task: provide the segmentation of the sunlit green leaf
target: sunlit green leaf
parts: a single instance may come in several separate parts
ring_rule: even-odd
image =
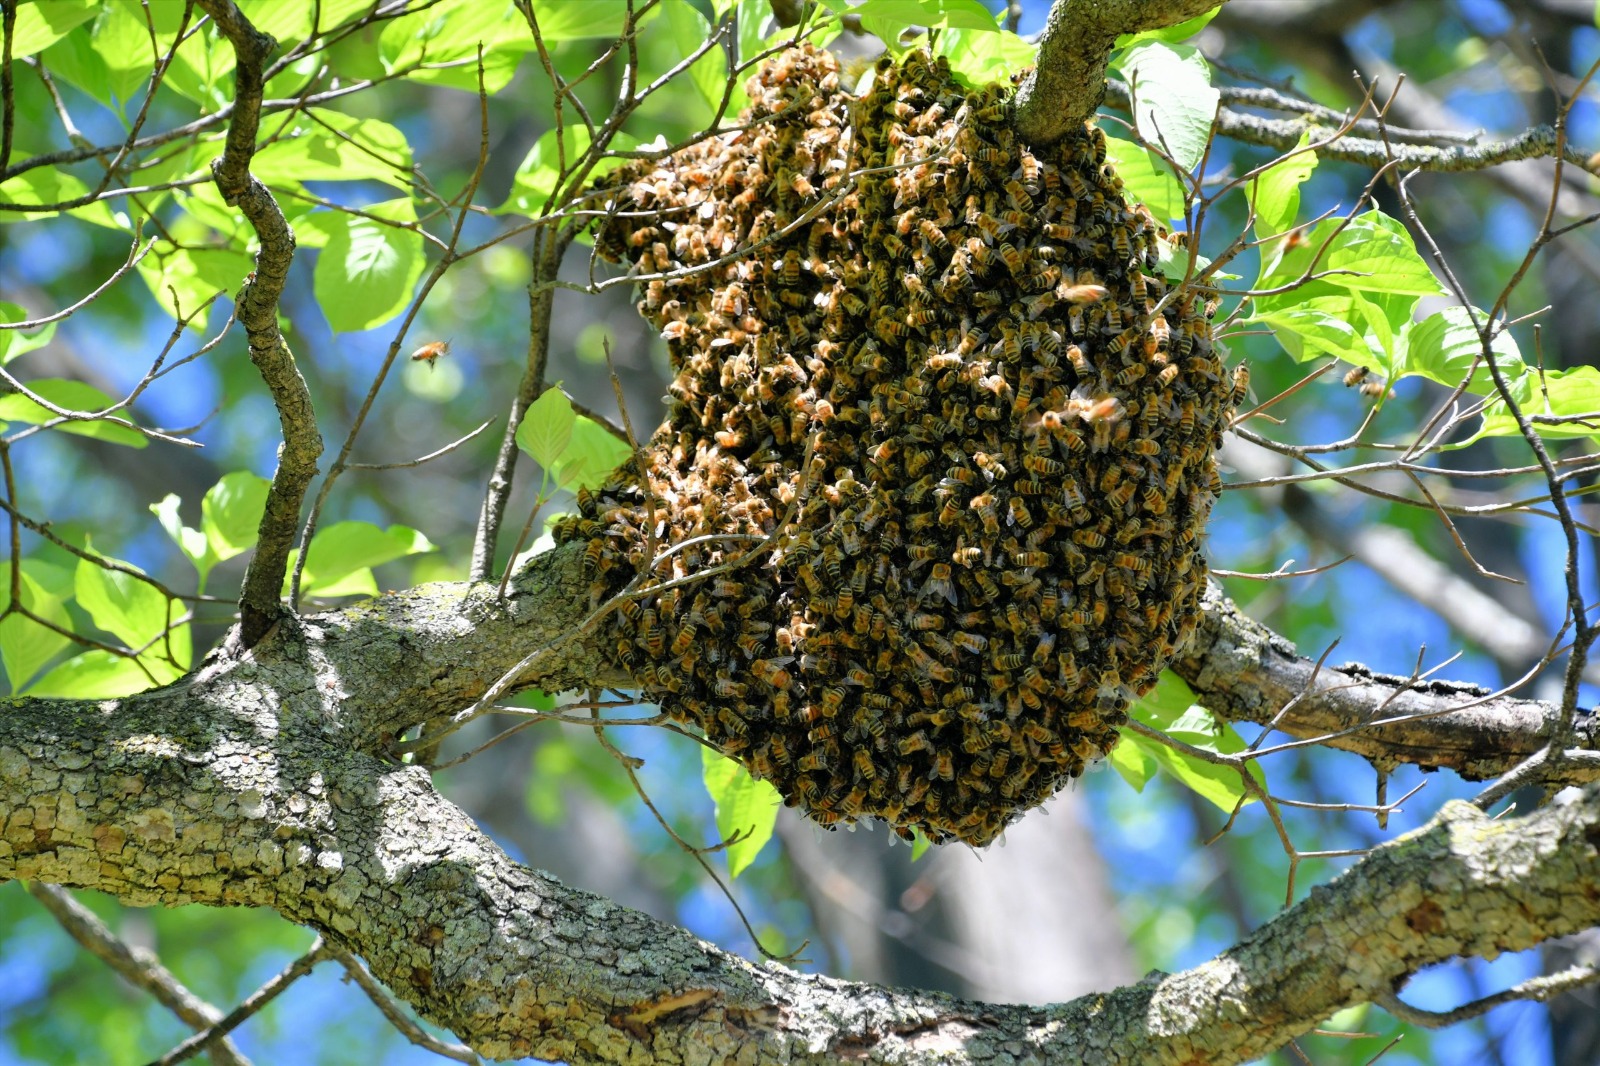
[[[397,524],[383,530],[369,522],[345,521],[318,530],[312,539],[302,579],[301,594],[329,597],[343,595],[372,595],[377,591],[371,568],[409,555],[436,550],[434,545],[417,530]],[[286,595],[294,567],[292,558],[284,589]]]
[[[1452,388],[1461,383],[1482,353],[1481,340],[1467,309],[1458,306],[1442,310],[1418,322],[1407,331],[1404,358],[1395,367],[1396,375],[1407,373],[1418,374]],[[1507,330],[1494,337],[1491,347],[1496,356],[1496,363],[1508,378],[1517,379],[1528,373],[1515,340]],[[1469,392],[1484,395],[1494,391],[1493,379],[1486,364],[1480,362],[1467,387]],[[1487,313],[1480,310],[1476,313],[1479,321],[1487,321]]]
[[[179,513],[181,499],[175,494],[169,494],[156,504],[152,504],[150,508],[163,528],[177,545],[180,551],[196,568],[202,590],[208,573],[218,560],[210,550],[204,533],[182,523]]]
[[[202,530],[209,548],[219,561],[225,561],[255,546],[270,484],[269,480],[245,471],[237,471],[224,475],[202,498]]]
[[[1600,437],[1600,370],[1591,365],[1561,370],[1550,370],[1539,374],[1524,373],[1512,379],[1510,390],[1524,416],[1553,416],[1572,420],[1552,423],[1533,423],[1541,436],[1553,438]],[[1515,419],[1502,401],[1496,396],[1485,410],[1481,427],[1466,444],[1488,437],[1513,437],[1522,434]]]
[[[75,202],[90,193],[90,187],[76,176],[56,167],[43,166],[32,168],[0,184],[0,201],[21,206],[40,206]],[[105,201],[95,201],[78,207],[67,209],[66,213],[101,226],[117,229],[127,229],[128,217],[120,212],[114,214]],[[13,209],[0,209],[0,222],[11,223],[49,218],[57,212],[46,210],[24,212]]]
[[[1158,770],[1158,763],[1136,743],[1129,742],[1125,733],[1123,739],[1117,743],[1107,755],[1107,761],[1127,783],[1137,791],[1142,792],[1145,786]]]
[[[1252,207],[1256,215],[1255,231],[1259,240],[1279,235],[1292,228],[1299,209],[1300,187],[1315,170],[1318,162],[1315,152],[1308,149],[1309,133],[1302,133],[1296,148],[1251,182]]]
[[[156,684],[133,659],[97,649],[92,649],[63,662],[41,677],[28,691],[29,696],[83,699],[112,698],[131,694],[151,688]]]
[[[47,344],[54,335],[56,323],[52,322],[28,331],[0,328],[0,365]],[[31,317],[24,308],[16,304],[0,301],[0,325],[28,321]]]
[[[898,52],[904,47],[901,37],[904,31],[913,27],[930,30],[963,29],[985,31],[999,31],[997,16],[976,0],[866,0],[862,3],[851,5],[842,0],[825,0],[825,5],[837,13],[848,13],[859,16],[863,29],[877,36],[892,50]]]
[[[245,253],[225,248],[176,247],[166,240],[157,240],[153,250],[140,263],[138,268],[159,305],[171,316],[191,315],[208,300],[220,293],[232,293],[238,290],[254,267],[253,258]],[[210,308],[191,319],[191,329],[203,330],[208,320]]]
[[[0,619],[0,659],[13,692],[21,691],[39,670],[70,643],[68,636],[19,613],[11,613]],[[61,601],[47,593],[24,569],[19,573],[20,583],[19,605],[35,615],[62,629],[71,631],[71,619]],[[0,609],[8,609],[11,604],[9,563],[0,560]]]
[[[725,848],[730,877],[737,878],[757,856],[772,834],[781,800],[776,790],[770,783],[753,779],[742,765],[705,747],[701,747],[703,779],[707,791],[714,803],[717,828],[724,841],[737,838]]]
[[[687,58],[708,40],[712,32],[710,22],[689,3],[666,4],[656,27],[671,36],[682,58]],[[704,104],[703,119],[689,117],[686,121],[709,122],[722,98],[727,78],[726,54],[721,47],[711,47],[687,71],[689,83],[693,85]]]
[[[331,328],[336,332],[354,332],[374,328],[399,314],[408,304],[424,266],[423,238],[417,231],[384,224],[376,218],[399,222],[416,222],[412,200],[397,199],[361,208],[371,218],[340,212],[327,212],[322,219],[328,235],[314,271],[314,291]]]
[[[1234,754],[1245,750],[1245,745],[1229,725],[1217,722],[1209,712],[1194,702],[1194,694],[1180,678],[1168,671],[1163,673],[1157,687],[1128,709],[1132,718],[1194,748],[1220,754]],[[1218,765],[1124,728],[1122,743],[1136,744],[1141,751],[1178,780],[1225,812],[1231,812],[1241,799],[1252,802],[1237,769]],[[1253,762],[1248,771],[1257,782],[1261,780],[1259,769]]]
[[[382,120],[357,118],[324,108],[312,108],[288,118],[274,116],[263,119],[263,133],[276,137],[253,157],[251,171],[264,182],[349,181],[369,179],[383,182],[409,194],[412,151],[400,129]]]
[[[372,10],[373,0],[322,0],[318,3],[294,3],[281,0],[237,0],[240,10],[260,32],[269,34],[279,42],[279,54],[311,35],[313,14],[318,15],[320,31],[325,32]],[[492,9],[493,4],[485,3],[483,7]]]
[[[158,637],[182,613],[161,591],[135,574],[122,569],[113,570],[88,559],[80,559],[75,573],[75,592],[77,601],[90,615],[96,626],[114,635],[131,648],[138,649]],[[142,573],[124,561],[119,566]]]
[[[513,212],[536,218],[556,189],[563,165],[570,168],[589,146],[590,138],[587,129],[580,125],[569,125],[564,128],[559,147],[555,130],[548,130],[542,134],[514,173],[511,192],[506,200],[495,213]]]
[[[98,389],[86,383],[69,379],[42,379],[24,383],[30,391],[58,409],[80,413],[92,413],[110,408],[115,401]],[[60,431],[142,449],[149,442],[145,436],[131,429],[104,420],[69,420],[52,427]],[[0,420],[14,421],[32,424],[44,424],[63,417],[20,393],[0,396]],[[117,412],[115,417],[131,421],[126,410]]]
[[[65,35],[74,27],[95,16],[100,6],[99,0],[50,0],[46,2],[24,4],[17,8],[11,46],[12,60],[18,60],[37,53]]]
[[[947,29],[938,36],[933,52],[948,57],[953,73],[968,86],[975,88],[994,82],[1005,82],[1036,62],[1038,48],[1011,31],[999,30],[992,26],[985,29]]]
[[[1156,154],[1128,140],[1107,136],[1107,157],[1123,182],[1129,199],[1144,203],[1155,217],[1163,222],[1183,218],[1185,214],[1185,195],[1183,186],[1168,163]]]
[[[1210,85],[1209,67],[1197,49],[1187,45],[1174,45],[1159,41],[1145,41],[1119,53],[1112,62],[1128,82],[1135,101],[1136,130],[1149,145],[1162,147],[1182,169],[1189,170],[1198,164],[1206,149],[1221,94]]]
[[[1220,12],[1222,0],[1216,0],[1217,6],[1205,13],[1167,28],[1142,31],[1136,34],[1119,36],[1116,43],[1116,48],[1123,49],[1143,41],[1161,41],[1169,43],[1176,43],[1184,41],[1199,33]]]
[[[520,448],[548,471],[553,471],[564,455],[572,438],[577,417],[570,400],[558,386],[546,389],[529,408],[515,436]]]
[[[605,483],[609,476],[631,453],[629,446],[593,420],[586,417],[579,417],[574,424],[569,442],[554,470],[557,480],[563,488],[574,491],[581,487],[593,489]]]

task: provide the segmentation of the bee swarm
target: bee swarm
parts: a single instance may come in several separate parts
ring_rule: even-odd
[[[1010,133],[1004,87],[966,93],[940,61],[913,52],[899,67],[883,60],[866,98],[843,93],[830,55],[802,46],[773,58],[750,83],[752,126],[627,170],[596,247],[641,273],[693,272],[647,283],[640,311],[667,336],[674,370],[668,420],[646,448],[650,501],[632,464],[559,526],[557,539],[586,541],[596,599],[612,596],[641,574],[655,585],[741,559],[739,567],[624,601],[611,618],[619,658],[655,699],[824,825],[880,817],[902,836],[985,844],[1112,747],[1130,700],[1146,691],[1194,628],[1206,567],[1197,545],[1219,484],[1213,453],[1236,397],[1212,345],[1203,293],[1170,292],[1156,268],[1158,227],[1145,208],[1126,203],[1094,127],[1035,153]]]

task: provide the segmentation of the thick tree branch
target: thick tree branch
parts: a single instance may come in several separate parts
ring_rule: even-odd
[[[1091,117],[1104,95],[1106,69],[1118,35],[1168,27],[1205,13],[1225,0],[1055,0],[1041,36],[1036,67],[1023,82],[1016,95],[1013,125],[1020,138],[1036,146],[1053,143]]]
[[[1384,995],[1421,968],[1458,955],[1493,955],[1600,924],[1600,785],[1573,802],[1516,820],[1490,821],[1465,804],[1448,804],[1432,824],[1384,847],[1217,959],[1186,972],[1049,1008],[990,1005],[837,981],[749,963],[669,927],[513,863],[467,816],[436,793],[423,769],[383,761],[359,737],[377,679],[388,675],[424,702],[428,679],[450,691],[476,670],[470,653],[495,654],[478,629],[503,641],[522,627],[553,635],[549,620],[533,610],[544,586],[530,578],[503,609],[488,590],[441,586],[317,619],[164,691],[102,704],[38,701],[0,719],[0,804],[9,812],[0,839],[0,875],[103,890],[134,904],[262,905],[322,931],[336,948],[360,954],[391,989],[487,1056],[533,1055],[572,1062],[660,1061],[919,1062],[1037,1056],[1054,1061],[1235,1063],[1260,1056],[1340,1009]],[[360,678],[338,676],[386,631],[411,643]],[[574,561],[557,557],[544,565],[546,582]]]
[[[261,115],[266,61],[277,42],[254,28],[231,0],[200,0],[200,5],[231,43],[236,53],[236,96],[223,156],[212,164],[214,176],[225,201],[241,210],[261,241],[254,269],[237,298],[238,317],[247,332],[250,356],[272,395],[284,437],[260,526],[257,548],[247,570],[241,595],[239,639],[246,648],[256,644],[282,612],[281,593],[289,555],[299,529],[301,507],[323,447],[308,389],[279,326],[278,307],[295,249],[295,238],[271,192],[249,172]]]
[[[1503,696],[1492,698],[1478,686],[1441,681],[1416,682],[1375,673],[1357,664],[1318,668],[1316,663],[1299,655],[1292,644],[1241,614],[1213,582],[1205,594],[1202,620],[1194,641],[1172,666],[1210,710],[1225,718],[1270,724],[1292,700],[1294,705],[1276,724],[1277,729],[1304,739],[1342,734],[1328,741],[1329,746],[1358,753],[1383,770],[1405,762],[1427,769],[1450,768],[1468,780],[1493,779],[1542,748],[1561,719],[1559,707],[1548,703]],[[1562,763],[1559,784],[1578,784],[1600,779],[1600,758]],[[1578,723],[1582,742],[1592,753],[1600,730],[1594,714],[1584,714]]]

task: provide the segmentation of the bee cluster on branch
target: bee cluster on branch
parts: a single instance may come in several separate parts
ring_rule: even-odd
[[[1194,628],[1206,567],[1198,543],[1220,482],[1213,455],[1238,396],[1212,344],[1204,293],[1173,291],[1156,268],[1160,229],[1145,208],[1128,203],[1091,126],[1044,150],[1021,144],[1008,127],[1008,88],[962,89],[944,62],[913,51],[900,65],[883,59],[864,98],[841,91],[833,57],[804,45],[772,58],[750,82],[749,127],[624,171],[596,249],[648,276],[639,309],[667,337],[674,371],[668,417],[643,454],[557,528],[558,540],[585,540],[597,602],[639,579],[646,589],[738,560],[738,568],[627,599],[611,617],[618,655],[648,697],[689,723],[824,826],[880,817],[899,834],[984,845],[1111,748],[1131,700],[1146,691]]]

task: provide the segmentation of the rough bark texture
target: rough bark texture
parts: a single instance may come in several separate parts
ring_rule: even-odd
[[[1041,39],[1037,65],[1017,90],[1013,123],[1020,138],[1037,146],[1057,142],[1093,114],[1105,94],[1105,73],[1118,35],[1171,26],[1205,13],[1226,0],[1059,0],[1052,6]]]
[[[1193,970],[1048,1008],[989,1005],[796,974],[777,965],[755,966],[661,923],[514,863],[432,785],[425,771],[384,757],[390,736],[443,709],[461,706],[532,650],[553,646],[525,680],[553,689],[606,676],[604,657],[573,626],[585,597],[577,551],[557,550],[540,557],[502,602],[487,585],[433,585],[279,627],[248,652],[215,654],[193,675],[165,689],[118,701],[17,701],[0,720],[0,876],[108,891],[131,904],[264,906],[323,931],[339,947],[360,954],[390,988],[483,1053],[593,1062],[1045,1060],[1117,1063],[1233,1063],[1259,1056],[1345,1006],[1391,990],[1419,968],[1461,954],[1493,955],[1600,924],[1600,785],[1574,803],[1516,820],[1489,821],[1467,805],[1450,804],[1430,826],[1390,844],[1217,959]]]

